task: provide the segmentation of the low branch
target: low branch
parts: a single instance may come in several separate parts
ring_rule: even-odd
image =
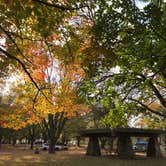
[[[30,63],[31,63],[31,60],[30,62],[28,58],[27,60],[27,57],[23,55],[22,51],[20,49],[13,38],[8,31],[6,31],[0,24],[0,28],[6,35],[11,41],[14,45],[20,54]]]
[[[159,100],[162,105],[166,108],[166,100],[165,100],[160,92],[153,83],[151,79],[150,78],[148,84],[151,89]],[[141,74],[139,74],[144,82],[145,80],[146,82],[147,78],[145,75]]]
[[[166,108],[166,101],[165,100],[159,91],[156,87],[152,82],[153,81],[150,81],[150,85],[154,92],[158,98],[161,104]]]
[[[129,100],[133,101],[139,104],[148,111],[155,114],[163,117],[166,118],[166,114],[164,114],[160,112],[154,110],[148,107],[148,106],[141,102],[135,99],[131,98],[129,98]]]
[[[44,5],[51,7],[53,7],[60,10],[65,11],[70,10],[68,11],[78,10],[87,6],[75,7],[75,8],[62,5],[54,4],[40,0],[31,0],[33,1],[41,4]]]
[[[36,94],[35,95],[35,96],[32,101],[33,101],[32,111],[33,110],[35,109],[35,104],[40,91],[38,90]]]
[[[40,91],[40,88],[39,87],[32,77],[30,73],[27,69],[22,61],[16,57],[12,55],[0,47],[0,52],[1,52],[7,56],[7,57],[16,61],[20,64],[23,69],[30,79],[38,90]]]
[[[49,137],[51,136],[49,130],[50,132],[49,126],[45,119],[43,119],[43,123],[45,130],[46,130]]]
[[[37,83],[35,81],[32,77],[30,73],[22,61],[16,57],[12,55],[11,54],[0,47],[0,52],[1,52],[9,58],[15,60],[16,61],[20,64],[24,71],[28,76],[34,85],[37,89],[37,90],[41,92],[41,93],[46,99],[50,104],[53,104],[41,90]]]
[[[111,78],[116,74],[112,74],[104,76],[98,80],[95,81],[95,83],[96,85],[104,81],[109,78]]]

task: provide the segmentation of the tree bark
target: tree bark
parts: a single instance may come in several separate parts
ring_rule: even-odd
[[[81,137],[79,136],[76,137],[77,141],[77,147],[81,147],[80,146]]]
[[[105,147],[105,146],[107,139],[105,138],[100,138],[101,145],[101,149],[104,149]]]
[[[1,150],[2,142],[2,136],[0,134],[0,148]]]
[[[65,123],[67,119],[67,118],[64,117],[64,113],[62,112],[63,113],[49,114],[48,117],[48,122],[45,120],[43,120],[44,125],[48,135],[49,145],[49,153],[55,153],[55,144],[57,141],[60,135],[61,134],[64,127]]]
[[[16,140],[17,140],[14,136],[12,140],[12,145],[15,146],[16,144]]]
[[[2,140],[2,128],[0,126],[0,148],[1,150]]]
[[[30,140],[29,139],[30,143],[30,149],[33,150],[35,138],[35,127],[34,126],[30,126],[29,130]]]
[[[48,117],[49,131],[48,130],[50,139],[49,142],[49,153],[55,153],[55,129],[54,120],[54,116],[51,114],[49,114]]]
[[[113,151],[113,147],[114,139],[116,138],[110,137],[109,140],[108,145],[109,143],[109,153],[111,154]]]

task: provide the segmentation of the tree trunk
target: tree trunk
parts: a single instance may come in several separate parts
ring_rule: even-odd
[[[63,132],[62,139],[62,143],[65,144],[67,140],[66,138],[66,134],[64,133]]]
[[[17,145],[16,144],[16,138],[13,138],[12,143],[13,146]]]
[[[0,134],[0,148],[1,150],[2,140],[2,136]]]
[[[54,136],[52,139],[51,137],[49,144],[50,142],[49,147],[49,153],[55,153],[55,141]]]
[[[11,138],[8,138],[8,143],[11,144]]]
[[[67,119],[64,117],[64,113],[63,112],[61,113],[51,114],[48,115],[48,122],[45,120],[43,120],[44,125],[48,135],[49,145],[49,153],[55,153],[55,144],[57,141],[60,135],[61,134],[64,127],[64,125]]]
[[[103,148],[104,150],[105,146],[107,139],[105,138],[100,138],[101,146],[100,146],[102,150]]]
[[[1,150],[2,140],[2,128],[0,126],[0,148]]]
[[[113,150],[114,146],[113,148],[114,139],[116,138],[110,137],[108,142],[109,146],[109,153],[112,154],[112,153],[114,149]]]
[[[29,130],[30,140],[30,149],[33,150],[35,138],[35,130],[34,126],[31,126]]]
[[[30,149],[33,150],[34,144],[34,140],[32,138],[30,144]]]
[[[77,141],[77,146],[80,147],[80,145],[81,137],[79,136],[76,137]]]
[[[49,130],[48,133],[49,131],[49,153],[55,153],[55,131],[54,116],[51,114],[48,115]]]

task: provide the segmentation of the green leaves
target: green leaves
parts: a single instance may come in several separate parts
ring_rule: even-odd
[[[84,83],[84,88],[87,89],[91,83],[91,89],[83,92],[91,93],[93,97],[87,99],[89,100],[93,99],[93,103],[100,103],[106,107],[111,109],[108,118],[104,119],[104,123],[116,126],[117,122],[113,123],[112,121],[118,121],[118,119],[127,120],[126,118],[132,114],[143,113],[147,108],[139,104],[142,103],[149,108],[149,104],[152,102],[158,102],[163,105],[166,103],[164,95],[166,90],[165,86],[166,78],[166,69],[164,64],[166,64],[166,56],[165,52],[166,42],[165,36],[166,28],[166,4],[162,1],[150,1],[143,10],[139,9],[132,1],[111,1],[111,3],[105,0],[105,1],[95,3],[99,6],[101,5],[101,8],[95,10],[94,19],[95,24],[92,29],[93,42],[92,44],[95,49],[101,47],[108,50],[111,48],[112,54],[105,56],[105,53],[101,53],[97,56],[101,57],[90,62],[90,71],[89,78]],[[109,77],[111,69],[117,65],[120,69],[118,73],[112,73],[113,77]],[[116,105],[120,102],[120,106]],[[166,112],[166,108],[164,108],[164,112]],[[164,113],[160,110],[156,110],[158,111]]]
[[[108,114],[109,115],[107,115],[101,120],[101,124],[102,122],[105,126],[109,127],[108,126],[111,128],[122,127],[126,127],[127,125],[128,120],[126,112],[126,108],[122,105],[117,104],[116,103],[115,108],[111,109],[110,110]]]

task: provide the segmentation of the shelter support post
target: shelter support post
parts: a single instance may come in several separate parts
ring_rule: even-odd
[[[118,156],[122,158],[133,158],[134,156],[134,154],[132,146],[132,142],[130,137],[125,135],[120,135],[122,136],[118,136],[117,149]]]
[[[86,155],[96,156],[100,156],[101,154],[99,143],[98,138],[95,136],[93,136],[89,138],[89,143],[88,144],[87,151]]]
[[[149,140],[147,150],[147,156],[149,157],[153,157],[157,158],[162,157],[160,146],[160,145],[156,136],[152,136],[154,137],[150,137]]]

